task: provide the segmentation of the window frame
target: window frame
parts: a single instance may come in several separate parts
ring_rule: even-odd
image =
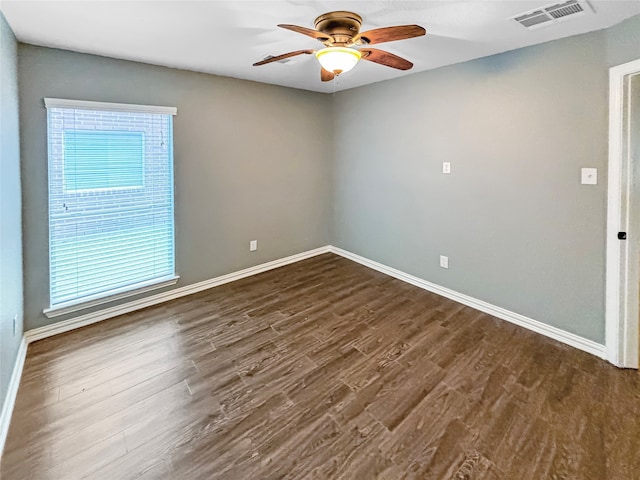
[[[112,302],[116,300],[137,295],[146,292],[167,287],[176,284],[180,277],[176,273],[175,214],[175,186],[173,143],[173,122],[170,122],[171,148],[170,156],[171,166],[171,186],[173,222],[173,274],[148,280],[98,293],[51,305],[51,296],[49,300],[49,307],[44,309],[43,313],[49,318],[56,317],[95,306]],[[55,98],[44,98],[45,109],[54,108],[95,110],[102,110],[111,112],[156,114],[177,116],[177,107],[143,105],[75,100]],[[98,193],[102,191],[138,190],[145,187],[139,186],[67,191],[72,194],[85,193]],[[51,242],[51,226],[48,222],[49,241],[47,252],[50,256]],[[49,258],[49,291],[51,295],[51,267]],[[50,216],[50,205],[48,200],[47,211]],[[143,170],[147,159],[143,157]],[[47,128],[47,144],[50,132]],[[49,183],[49,172],[47,182]]]

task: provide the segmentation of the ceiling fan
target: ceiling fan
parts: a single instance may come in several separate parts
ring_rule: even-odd
[[[381,50],[367,47],[370,45],[422,36],[427,32],[423,27],[416,25],[408,25],[379,28],[360,33],[359,31],[362,24],[362,17],[356,13],[345,11],[336,11],[323,14],[315,19],[315,30],[295,25],[285,24],[279,24],[278,26],[316,39],[326,46],[318,51],[310,49],[295,51],[276,56],[269,57],[252,65],[259,66],[304,54],[315,54],[321,66],[321,81],[329,81],[339,75],[352,69],[360,59],[365,60],[401,70],[410,70],[414,64],[409,61],[392,53]]]

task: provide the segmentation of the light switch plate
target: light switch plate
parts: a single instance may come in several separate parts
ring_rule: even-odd
[[[586,185],[597,185],[597,168],[581,168],[581,184]]]

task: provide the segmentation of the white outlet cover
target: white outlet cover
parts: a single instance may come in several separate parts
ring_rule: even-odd
[[[443,268],[448,269],[448,257],[446,256],[441,255],[440,258],[440,267]]]
[[[250,241],[250,251],[256,251],[258,247],[257,240],[254,240]]]
[[[597,185],[597,168],[581,168],[581,184],[586,185]]]
[[[450,174],[451,172],[451,166],[450,162],[443,162],[442,167],[442,173],[445,174]]]

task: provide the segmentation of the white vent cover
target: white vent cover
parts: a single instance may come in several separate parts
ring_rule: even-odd
[[[559,22],[575,18],[587,14],[593,14],[593,10],[585,0],[571,0],[542,7],[516,15],[510,19],[514,20],[525,27],[531,30],[548,26],[555,24]]]

